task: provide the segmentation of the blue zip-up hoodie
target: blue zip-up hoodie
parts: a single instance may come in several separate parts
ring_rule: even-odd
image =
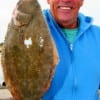
[[[69,44],[65,37],[63,32],[62,30],[55,21],[52,16],[49,10],[44,10],[44,12],[43,13],[50,31],[56,45],[58,51],[59,57],[59,62],[56,68],[55,72],[54,77],[52,80],[51,85],[49,89],[44,95],[42,98],[44,100],[98,100],[100,99],[99,96],[98,92],[100,84],[100,28],[94,25],[92,25],[92,20],[91,18],[79,13],[78,18],[80,22],[79,30],[75,40],[73,43],[74,44]]]

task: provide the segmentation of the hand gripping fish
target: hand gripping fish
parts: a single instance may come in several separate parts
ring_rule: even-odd
[[[13,12],[13,14],[10,22],[8,25],[7,34],[6,34],[4,43],[2,51],[2,62],[4,77],[7,87],[11,93],[13,97],[14,100],[41,100],[41,98],[46,91],[48,90],[55,71],[55,69],[59,59],[58,54],[56,49],[56,45],[55,45],[46,23],[42,14],[41,8],[37,0],[19,0]]]

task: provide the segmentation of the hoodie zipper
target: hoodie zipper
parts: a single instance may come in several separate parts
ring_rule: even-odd
[[[72,100],[75,100],[75,93],[77,86],[77,79],[75,75],[75,71],[73,67],[73,44],[69,44],[69,46],[71,57],[71,61],[72,73],[73,82],[72,91]]]
[[[76,36],[76,39],[72,42],[74,43],[69,43],[65,36],[63,34],[61,30],[61,35],[62,35],[69,48],[71,60],[72,74],[73,81],[72,92],[72,100],[75,100],[75,93],[77,86],[77,79],[75,75],[75,71],[73,67],[73,54],[74,44],[77,38]]]

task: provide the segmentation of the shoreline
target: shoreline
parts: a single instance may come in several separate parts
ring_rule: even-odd
[[[0,89],[0,100],[13,100],[13,98],[11,94],[8,89],[4,88],[6,89]]]
[[[4,81],[3,72],[1,64],[1,51],[0,53],[0,100],[13,100],[13,98],[9,90],[4,86],[2,86],[2,84]]]

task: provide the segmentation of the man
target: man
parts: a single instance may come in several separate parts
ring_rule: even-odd
[[[99,94],[100,74],[100,48],[100,28],[94,25],[92,25],[92,18],[85,16],[79,12],[80,7],[84,4],[84,0],[48,0],[48,4],[50,5],[50,10],[45,10],[44,12],[45,18],[46,20],[52,36],[54,40],[59,54],[59,58],[60,60],[56,68],[55,74],[53,79],[52,80],[51,85],[49,89],[44,95],[42,98],[44,100],[99,100]]]

